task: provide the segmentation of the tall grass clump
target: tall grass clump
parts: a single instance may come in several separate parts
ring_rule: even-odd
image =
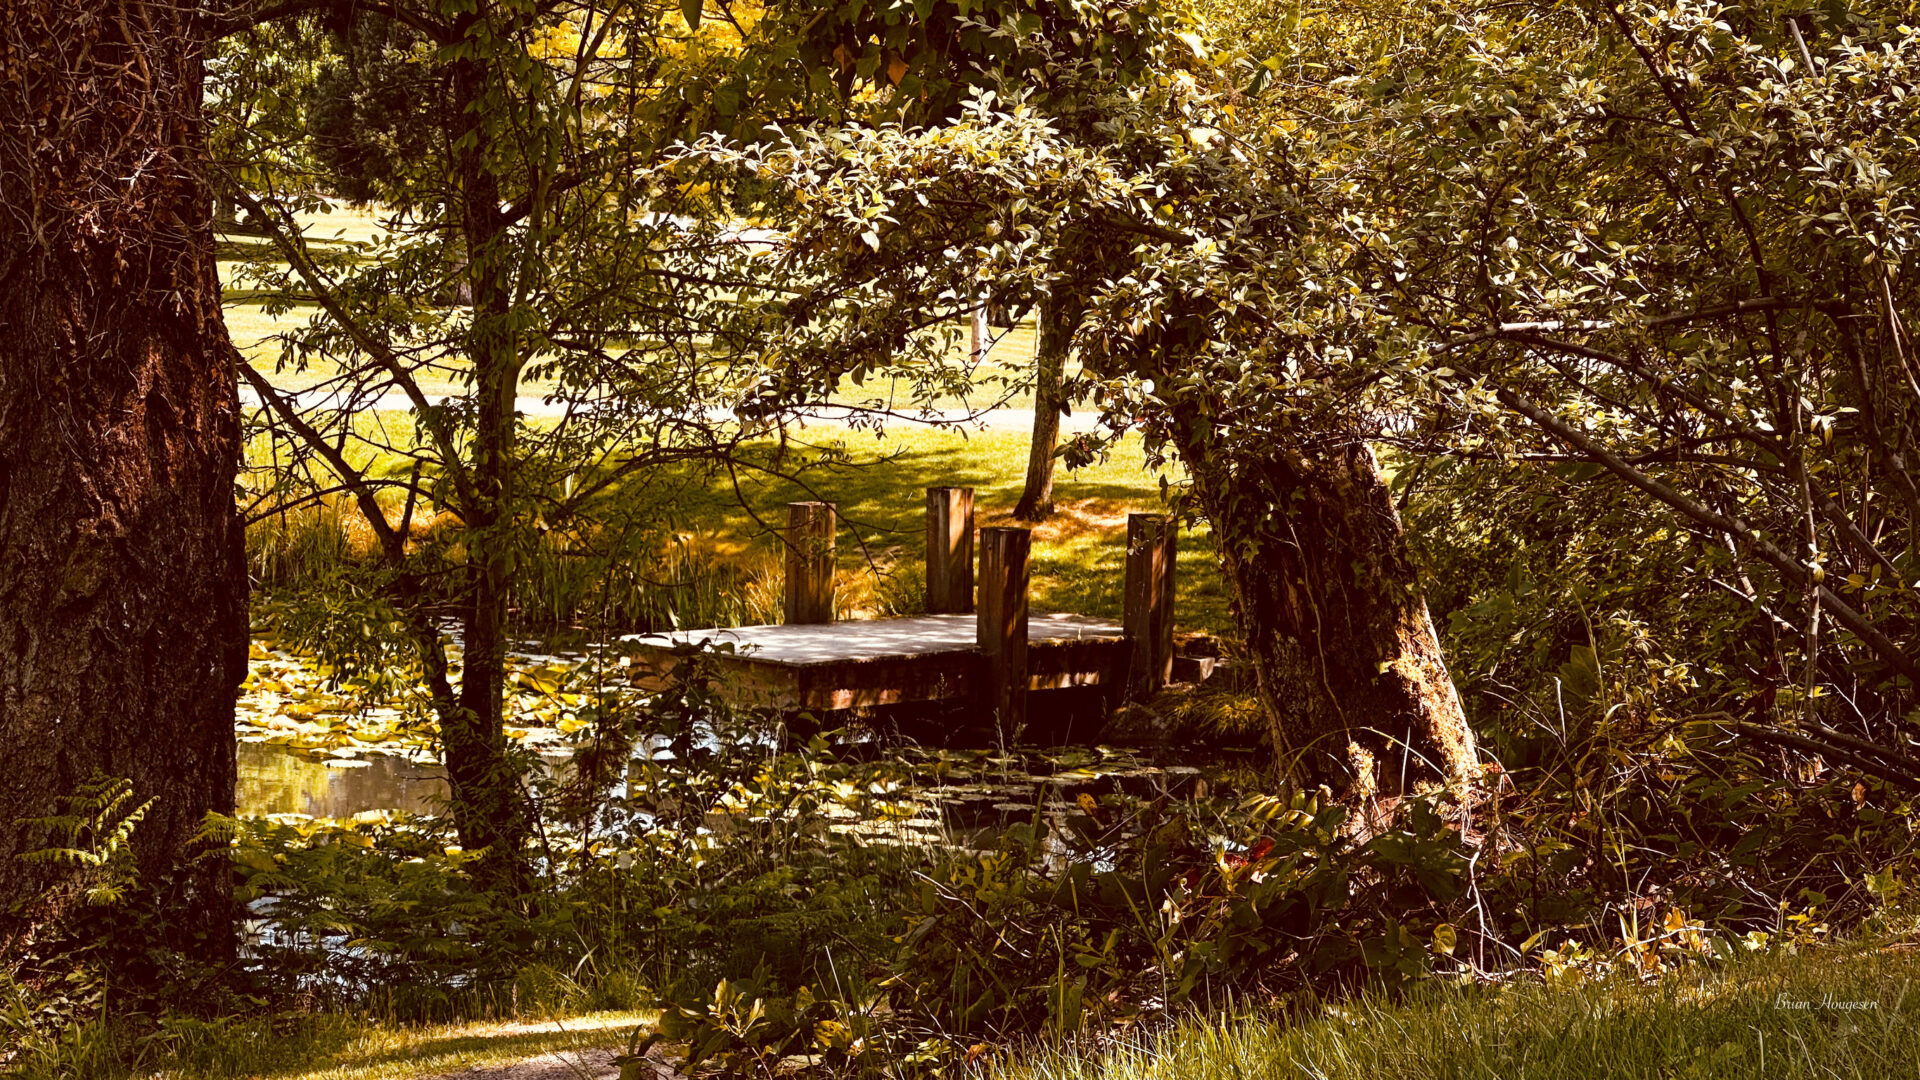
[[[753,625],[781,622],[784,584],[784,550],[778,537],[739,540],[710,531],[624,530],[582,525],[528,536],[517,563],[512,606],[521,627],[538,630],[579,627],[610,633],[647,633],[682,627]],[[341,496],[327,496],[251,523],[246,534],[247,564],[255,587],[265,593],[327,587],[345,573],[377,563],[375,534],[358,508]],[[836,579],[836,616],[843,618],[916,613],[922,606],[923,577],[917,566],[893,550],[875,553],[866,564],[842,567]],[[465,562],[456,520],[444,515],[409,520],[409,550],[421,563],[427,579],[453,585],[451,572]],[[405,514],[397,499],[386,510],[389,523],[398,528]]]
[[[358,556],[349,540],[348,516],[357,514],[337,499],[327,498],[257,520],[247,527],[245,537],[248,574],[256,587],[268,591],[296,585],[336,572]]]

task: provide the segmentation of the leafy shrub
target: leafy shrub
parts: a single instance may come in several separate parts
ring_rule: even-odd
[[[1394,983],[1426,975],[1431,967],[1425,940],[1465,888],[1466,859],[1429,800],[1415,802],[1404,823],[1361,839],[1348,821],[1348,808],[1299,793],[1287,798],[1256,797],[1237,806],[1143,804],[1127,808],[1124,797],[1084,798],[1057,828],[1042,822],[1010,828],[995,838],[992,850],[949,861],[924,877],[909,898],[910,924],[890,975],[896,1011],[920,1011],[948,1031],[1006,1033],[1042,1028],[1065,1032],[1226,995],[1281,992],[1314,977],[1359,982],[1369,975]]]
[[[1542,934],[1605,938],[1659,910],[1680,910],[1736,933],[1780,933],[1795,913],[1846,925],[1883,906],[1866,884],[1877,875],[1910,876],[1916,852],[1913,790],[1846,769],[1846,762],[1750,739],[1751,725],[1833,724],[1891,746],[1906,745],[1902,719],[1877,715],[1843,666],[1824,666],[1814,698],[1786,670],[1800,668],[1796,635],[1776,636],[1750,600],[1729,590],[1739,576],[1728,555],[1649,511],[1617,482],[1584,464],[1433,462],[1402,469],[1396,478],[1430,581],[1435,617],[1446,621],[1449,662],[1497,778],[1478,813],[1487,837],[1477,869],[1490,931],[1511,944]]]
[[[409,1017],[651,1004],[663,1013],[654,1037],[682,1044],[705,1069],[753,1075],[795,1056],[850,1073],[948,1071],[982,1042],[1037,1034],[1111,1031],[1224,1000],[1275,1002],[1368,986],[1394,991],[1437,978],[1531,974],[1563,983],[1804,943],[1886,907],[1911,865],[1910,808],[1879,784],[1857,786],[1827,769],[1784,778],[1774,757],[1724,743],[1709,725],[1652,726],[1601,707],[1562,733],[1549,716],[1523,719],[1555,730],[1525,767],[1490,767],[1485,791],[1470,800],[1431,792],[1392,807],[1336,805],[1322,792],[1236,796],[1229,771],[1214,774],[1211,798],[1082,793],[1069,805],[1038,797],[1029,819],[980,831],[908,832],[889,823],[924,824],[925,790],[950,769],[840,731],[799,736],[772,717],[728,705],[707,651],[684,650],[672,685],[642,702],[572,686],[573,769],[529,774],[541,818],[533,894],[509,902],[477,888],[440,821],[380,814],[348,822],[235,822],[235,860],[270,932],[253,948],[254,963],[285,996]],[[1258,791],[1268,778],[1244,773],[1238,785]]]

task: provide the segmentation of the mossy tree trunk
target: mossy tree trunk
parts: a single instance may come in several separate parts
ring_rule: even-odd
[[[1300,776],[1352,795],[1397,796],[1422,781],[1454,782],[1469,778],[1477,764],[1475,742],[1446,666],[1388,486],[1364,440],[1317,441],[1311,454],[1276,449],[1266,454],[1235,453],[1231,465],[1193,445],[1182,450],[1219,544],[1239,621],[1269,720],[1276,751]]]
[[[97,773],[131,781],[136,801],[154,800],[131,838],[143,885],[158,892],[167,944],[217,955],[231,948],[231,870],[224,858],[206,858],[194,840],[208,811],[232,812],[235,786],[234,705],[248,650],[247,585],[235,487],[241,443],[234,354],[223,323],[203,159],[202,62],[206,39],[195,7],[138,0],[13,0],[0,25],[0,222],[0,753],[0,956],[29,942],[34,926],[56,916],[69,891],[49,886],[68,868],[16,859],[47,842],[47,832],[22,820],[54,814],[58,800]]]

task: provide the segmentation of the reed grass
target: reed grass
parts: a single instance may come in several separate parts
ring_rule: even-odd
[[[777,533],[787,502],[825,497],[841,509],[835,614],[843,619],[908,614],[922,610],[925,487],[954,484],[976,487],[979,524],[1007,524],[1023,480],[1028,436],[1017,431],[964,432],[922,428],[891,431],[884,438],[830,432],[836,453],[796,476],[760,476],[740,484],[687,467],[670,469],[634,491],[605,524],[560,527],[533,537],[517,562],[514,609],[525,628],[575,627],[613,632],[652,632],[669,628],[778,622],[783,585],[784,546]],[[1116,617],[1121,613],[1126,513],[1160,511],[1160,472],[1146,468],[1138,440],[1127,440],[1111,459],[1075,473],[1062,470],[1056,488],[1059,514],[1035,530],[1032,601],[1037,609]],[[335,493],[256,522],[247,529],[248,569],[262,594],[324,582],[375,555],[374,532],[350,499]],[[1229,624],[1226,593],[1214,568],[1211,538],[1203,529],[1182,538],[1177,603],[1181,628],[1224,632]],[[463,558],[455,519],[416,508],[409,542],[452,568]],[[256,482],[268,483],[271,447],[263,437],[249,446]],[[393,490],[379,498],[390,524],[399,525],[404,498]],[[365,448],[355,465],[379,465]]]

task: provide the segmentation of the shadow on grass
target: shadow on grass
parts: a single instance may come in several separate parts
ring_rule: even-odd
[[[674,512],[690,526],[777,553],[787,502],[822,500],[837,504],[842,530],[839,541],[843,570],[865,561],[876,574],[891,566],[911,566],[924,558],[925,489],[936,486],[974,487],[977,526],[1021,525],[1010,516],[1023,488],[1029,447],[1028,433],[1015,430],[967,431],[908,426],[889,430],[884,438],[836,429],[816,443],[794,442],[778,469],[789,475],[743,474],[736,493],[734,478],[724,473],[711,477],[704,492],[688,490]],[[1126,519],[1129,513],[1162,513],[1161,472],[1146,467],[1137,439],[1123,443],[1107,460],[1077,471],[1058,468],[1055,480],[1055,517],[1034,526],[1031,601],[1035,609],[1118,618],[1123,606]],[[1216,569],[1214,540],[1205,526],[1182,535],[1176,579],[1176,615],[1181,630],[1225,631],[1231,626],[1226,594]],[[772,444],[756,444],[750,452],[772,459]]]

